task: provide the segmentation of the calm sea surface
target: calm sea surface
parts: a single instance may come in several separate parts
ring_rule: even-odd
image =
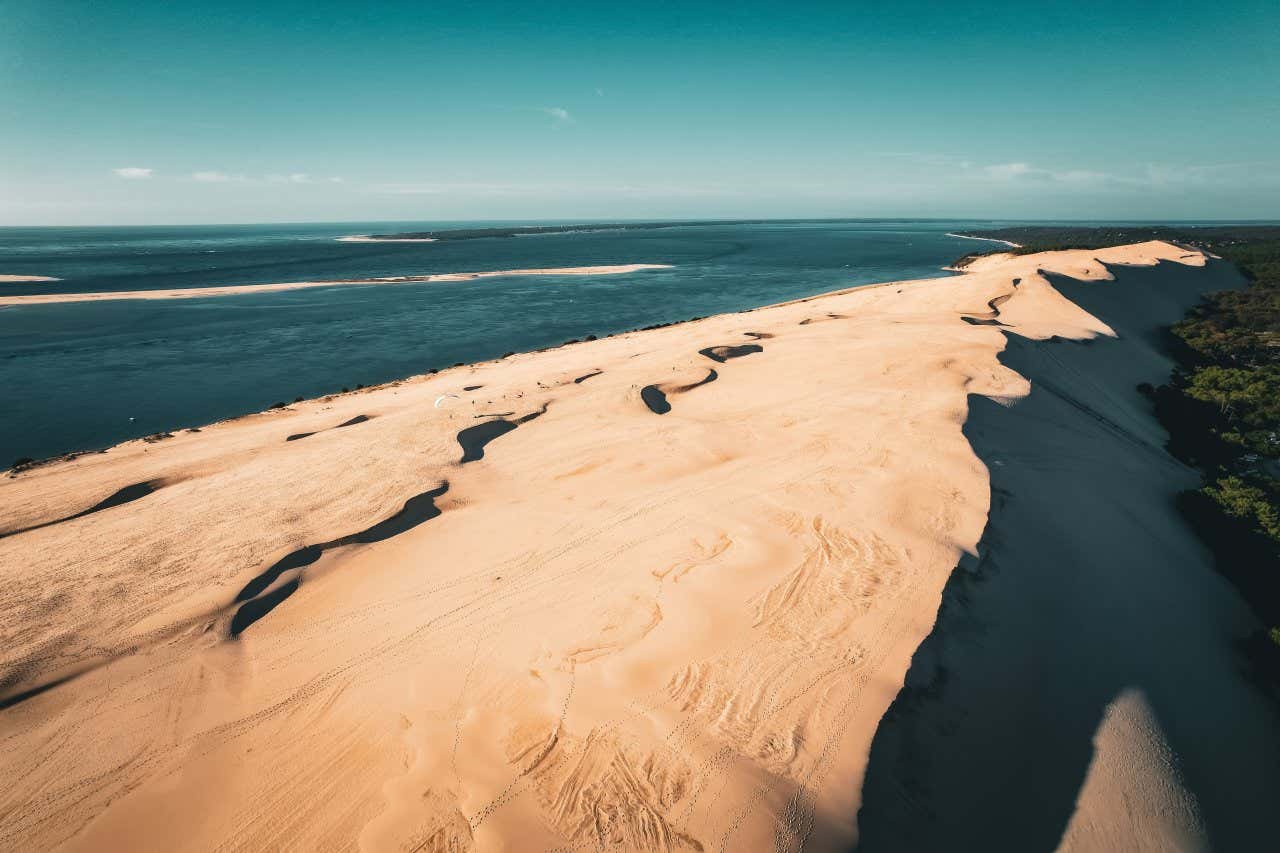
[[[673,264],[673,268],[618,276],[517,278],[368,287],[338,287],[201,299],[54,304],[0,309],[0,365],[6,389],[0,414],[0,468],[19,456],[39,458],[261,410],[278,401],[309,397],[517,351],[701,315],[733,311],[863,283],[947,275],[940,267],[983,244],[946,235],[977,223],[888,221],[786,222],[743,225],[707,225],[402,244],[336,242],[342,235],[437,229],[449,223],[366,223],[248,226],[44,228],[0,228],[0,274],[57,276],[59,282],[1,284],[7,294],[157,289],[526,268],[647,263]]]

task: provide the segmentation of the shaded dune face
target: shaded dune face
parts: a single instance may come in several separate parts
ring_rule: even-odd
[[[716,370],[711,369],[703,379],[683,385],[649,385],[642,388],[640,392],[641,399],[651,412],[661,415],[669,413],[672,407],[668,399],[668,395],[684,393],[715,381],[719,376]]]
[[[243,631],[273,610],[295,592],[301,584],[304,569],[317,562],[326,551],[350,545],[377,543],[398,535],[439,516],[441,512],[434,501],[448,491],[450,485],[446,482],[435,488],[409,498],[395,514],[360,532],[293,551],[258,575],[242,588],[235,598],[236,603],[243,602],[232,617],[228,632],[231,638],[238,637]],[[291,579],[278,586],[274,585],[283,576],[291,573]]]
[[[712,369],[700,380],[684,384],[661,383],[644,386],[640,392],[641,399],[651,412],[661,415],[669,413],[672,409],[668,396],[687,392],[715,381],[720,377],[717,371]],[[757,344],[725,345],[709,347],[699,350],[698,354],[722,364],[730,360],[752,354],[763,352],[763,347]],[[767,338],[773,335],[748,332],[744,334],[758,338]]]
[[[757,344],[746,344],[744,345],[726,345],[711,347],[699,350],[700,354],[715,361],[722,363],[732,359],[763,351],[763,347]]]
[[[333,429],[339,429],[364,423],[370,420],[372,416],[362,415],[358,415],[335,426]],[[286,442],[290,442],[303,439],[315,435],[318,431],[291,434],[286,437]]]
[[[491,441],[516,429],[519,425],[530,422],[547,412],[547,404],[540,409],[514,420],[501,417],[464,429],[457,434],[457,441],[464,452],[458,464],[470,463],[484,458],[485,448]]]
[[[1028,501],[1028,467],[1009,461],[989,430],[1043,392],[1102,431],[1090,441],[1117,479],[1151,462],[1125,435],[1148,438],[1130,408],[1089,396],[1091,365],[1026,383],[1041,366],[1008,341],[1035,341],[1030,350],[1105,353],[1106,324],[1061,296],[1039,268],[1097,280],[1107,272],[1088,255],[1062,253],[945,280],[864,289],[504,359],[206,428],[148,447],[138,443],[0,482],[0,508],[15,519],[60,518],[123,484],[186,476],[181,490],[0,542],[0,706],[8,808],[0,810],[0,847],[20,849],[403,849],[850,850],[861,803],[866,849],[931,849],[974,839],[945,827],[968,804],[990,840],[1004,826],[1041,828],[1017,837],[1040,850],[1070,816],[1117,849],[1139,849],[1142,836],[1106,803],[1134,804],[1129,814],[1164,815],[1151,788],[1121,789],[1094,771],[1074,817],[1065,791],[1080,788],[1080,733],[1108,718],[1106,738],[1155,757],[1164,744],[1175,754],[1211,828],[1232,816],[1203,796],[1207,751],[1252,748],[1263,765],[1271,742],[1251,711],[1201,749],[1186,734],[1210,718],[1170,715],[1170,683],[1149,679],[1106,713],[1098,706],[1134,659],[1101,648],[1080,623],[1119,643],[1121,617],[1071,579],[1125,573],[1102,553],[1080,554],[1042,525],[1064,513]],[[1053,635],[1084,650],[1101,676],[1072,698],[1084,675],[1053,667],[1063,729],[993,711],[994,691],[1036,691],[1045,678],[1015,658]],[[1057,582],[1044,597],[1008,588],[995,598],[1021,603],[985,628],[1001,645],[949,633],[953,613],[977,608],[998,581],[952,587],[980,573]],[[369,410],[379,414],[359,429],[328,429],[324,440],[282,443],[290,424],[349,422]],[[1176,250],[1154,244],[1100,255],[1115,262],[1149,263]],[[1022,816],[998,813],[1015,788],[1053,801]],[[1223,696],[1235,671],[1188,656],[1198,677],[1217,671],[1206,695]],[[1062,481],[1040,499],[1085,502],[1091,484]],[[1030,445],[1046,430],[1034,405],[1014,429]],[[1250,796],[1272,796],[1276,789],[1263,770],[1249,773]],[[986,752],[983,713],[1010,746]],[[1009,330],[971,326],[986,305]],[[466,383],[485,387],[484,399],[445,399]],[[937,695],[966,714],[927,716]],[[914,667],[944,660],[946,678],[924,678]],[[1152,545],[1136,524],[1125,559]],[[652,387],[671,416],[656,419],[644,396]],[[922,708],[911,737],[892,734]],[[1097,514],[1133,511],[1098,499]],[[1085,428],[1075,420],[1046,449]],[[1015,538],[1034,552],[996,551]],[[747,338],[760,344],[698,346]]]
[[[61,518],[0,533],[0,539],[66,522],[138,500],[153,493],[166,484],[161,480],[151,480],[129,485],[121,488],[91,507],[76,513]]]
[[[971,398],[964,433],[990,470],[993,504],[976,559],[963,560],[945,588],[938,621],[918,651],[900,693],[873,741],[860,818],[861,850],[1257,849],[1270,832],[1268,800],[1280,786],[1280,756],[1275,713],[1243,675],[1244,662],[1235,648],[1241,605],[1214,575],[1211,561],[1175,507],[1177,492],[1198,486],[1198,477],[1165,452],[1166,437],[1136,385],[1164,381],[1173,366],[1162,331],[1208,292],[1242,285],[1227,267],[1196,270],[1162,264],[1158,269],[1112,268],[1117,281],[1104,287],[1057,275],[1044,276],[1056,290],[1112,327],[1117,335],[1078,342],[1057,336],[1032,341],[1009,332],[999,361],[1031,381],[1031,393],[1011,407],[977,396]],[[1131,716],[1137,700],[1140,726],[1120,736],[1107,724],[1118,712]],[[1010,297],[988,303],[995,313]]]

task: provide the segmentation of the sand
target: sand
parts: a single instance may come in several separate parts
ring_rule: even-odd
[[[671,268],[665,264],[628,264],[555,268],[520,269],[493,271],[448,273],[363,279],[295,282],[251,285],[237,285],[194,288],[0,296],[0,306],[14,306],[95,301],[181,299],[231,296],[269,292],[277,292],[320,287],[388,285],[400,284],[466,281],[499,277],[542,276],[594,276],[627,274],[645,270]]]
[[[980,396],[971,398],[963,432],[988,469],[993,501],[977,559],[966,558],[949,579],[935,629],[917,651],[904,689],[877,730],[863,786],[859,828],[863,850],[1042,850],[1241,849],[1265,848],[1273,831],[1272,805],[1280,794],[1280,724],[1275,707],[1251,680],[1237,641],[1260,627],[1235,590],[1214,571],[1212,559],[1177,509],[1176,494],[1199,486],[1199,475],[1164,452],[1167,437],[1137,385],[1164,381],[1172,369],[1165,330],[1207,291],[1245,286],[1230,264],[1215,262],[1202,269],[1167,263],[1153,268],[1109,264],[1114,283],[1050,276],[1052,288],[1115,332],[1088,340],[1028,339],[1009,327],[999,363],[1030,380],[1031,393],[1010,406]],[[1018,311],[1018,297],[996,306],[1000,323]]]
[[[988,470],[963,431],[972,395],[1013,406],[1031,390],[1027,379],[999,361],[1006,340],[1088,339],[1114,334],[1108,324],[1060,295],[1041,269],[1105,283],[1109,265],[1205,264],[1204,257],[1160,242],[1106,250],[1003,257],[956,278],[885,284],[459,368],[34,468],[0,483],[0,531],[25,531],[0,539],[1,715],[0,849],[634,849],[843,849],[857,840],[856,820],[872,741],[934,619],[957,561],[978,551],[991,506]],[[1193,800],[1169,795],[1126,824],[1104,807],[1110,775],[1101,763],[1086,785],[1072,839],[1125,839],[1159,821],[1167,838],[1199,840]],[[1167,747],[1155,721],[1124,704],[1097,737],[1147,754]],[[1143,778],[1174,787],[1158,755],[1142,764]],[[138,498],[74,517],[139,483]]]
[[[438,238],[382,238],[365,235],[353,235],[335,238],[339,242],[362,243],[421,243],[436,242]]]
[[[61,280],[57,278],[45,276],[21,275],[0,274],[0,283],[15,283],[38,282],[51,282]]]

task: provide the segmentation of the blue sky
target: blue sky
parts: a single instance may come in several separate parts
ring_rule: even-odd
[[[731,217],[746,216],[910,216],[1028,218],[1280,218],[1280,2],[981,3],[576,3],[332,2],[180,3],[0,1],[0,225],[402,219]]]

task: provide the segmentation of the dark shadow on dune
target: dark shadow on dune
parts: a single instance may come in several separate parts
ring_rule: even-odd
[[[1174,496],[1199,478],[1164,450],[1165,436],[1135,385],[1165,381],[1172,366],[1163,349],[1162,328],[1177,320],[1202,292],[1240,286],[1233,269],[1219,263],[1204,271],[1163,263],[1157,269],[1113,268],[1119,282],[1086,283],[1053,276],[1053,286],[1120,334],[1084,345],[1057,340],[1033,342],[1009,333],[1000,361],[1031,380],[1031,395],[1010,408],[973,396],[964,433],[991,473],[992,507],[977,558],[963,559],[946,585],[936,624],[913,658],[904,686],[877,730],[871,750],[859,816],[860,851],[1049,850],[1060,844],[1093,755],[1093,737],[1108,704],[1129,688],[1141,691],[1155,713],[1216,849],[1262,850],[1274,842],[1273,804],[1280,801],[1280,719],[1246,677],[1235,640],[1253,630],[1254,618],[1231,587],[1214,573],[1212,560],[1177,511]],[[1142,797],[1130,789],[1115,796]]]
[[[245,602],[257,597],[286,572],[305,567],[316,562],[323,553],[323,545],[309,545],[291,552],[258,575],[243,587],[233,601],[238,602]]]
[[[0,700],[0,710],[5,710],[42,694],[74,679],[78,675],[70,675],[29,689]]]
[[[687,392],[715,381],[719,378],[716,370],[710,369],[704,378],[696,382],[670,389],[670,393],[682,393]]]
[[[971,325],[984,326],[1007,326],[997,319],[1000,315],[999,307],[1011,298],[1012,294],[1003,294],[988,301],[989,313],[965,315],[960,318]],[[1016,288],[1021,280],[1013,279],[1013,284]]]
[[[301,575],[264,594],[281,576],[288,572],[302,569],[315,563],[325,551],[353,544],[371,544],[391,538],[441,515],[441,511],[435,504],[435,499],[447,492],[449,485],[446,481],[436,488],[411,497],[395,514],[357,533],[295,550],[252,579],[236,596],[235,603],[244,602],[233,617],[228,635],[233,638],[271,611],[296,591],[301,584]]]
[[[135,501],[157,491],[164,483],[160,480],[149,480],[123,487],[98,503],[89,508],[68,516],[19,529],[0,533],[0,539],[74,520],[98,512]]]
[[[457,434],[457,440],[463,451],[459,464],[463,464],[484,459],[484,448],[493,440],[514,430],[520,425],[536,419],[547,411],[548,406],[544,404],[542,408],[513,421],[502,418],[490,421],[464,429]]]
[[[332,429],[339,429],[360,424],[369,421],[370,417],[362,414],[354,417],[333,427]],[[286,439],[286,443],[306,438],[315,435],[318,431],[312,431],[289,435]]]
[[[463,450],[463,454],[460,460],[460,464],[464,464],[482,459],[484,455],[484,447],[493,440],[517,428],[514,422],[504,419],[497,419],[464,429],[458,433],[457,439]]]
[[[656,385],[649,385],[641,388],[640,395],[642,400],[652,413],[662,415],[671,412],[671,406],[667,399],[666,394]]]
[[[260,597],[249,600],[236,611],[232,618],[228,632],[230,638],[236,638],[246,629],[272,611],[299,588],[301,581],[299,576]]]
[[[671,405],[667,395],[682,394],[715,381],[720,377],[716,370],[710,369],[704,378],[695,382],[684,385],[676,386],[667,385],[663,386],[656,384],[643,387],[640,393],[641,399],[653,413],[661,415],[671,411]]]
[[[751,331],[743,332],[743,335],[758,340],[774,338],[774,335],[769,333],[763,333]]]
[[[719,363],[723,363],[732,359],[763,351],[763,347],[757,344],[715,346],[698,350],[700,354]]]
[[[602,374],[604,371],[598,370],[593,372],[592,372],[576,378],[572,381],[576,384],[580,384],[588,379]]]

